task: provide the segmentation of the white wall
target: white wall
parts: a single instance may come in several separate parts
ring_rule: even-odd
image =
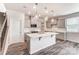
[[[9,37],[8,44],[11,44],[19,42],[23,42],[24,40],[24,14],[17,11],[8,10],[7,13],[8,18],[9,22],[9,35],[10,33]]]
[[[30,28],[30,20],[28,15],[25,15],[24,27],[26,28]]]
[[[0,12],[6,12],[6,9],[4,4],[2,3],[0,3]]]

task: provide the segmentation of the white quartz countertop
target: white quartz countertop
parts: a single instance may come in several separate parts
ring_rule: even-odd
[[[45,29],[45,31],[53,32],[57,32],[64,33],[68,31],[64,28],[54,28],[52,29]],[[25,28],[24,31],[26,33],[32,31],[34,29],[29,28]],[[38,28],[36,29],[34,30],[36,31],[40,31],[40,29]]]
[[[55,35],[59,33],[49,32],[45,32],[43,33],[27,33],[26,35],[30,37],[39,37],[46,36]]]
[[[58,32],[63,33],[67,32],[65,28],[54,28],[52,29],[46,29],[46,31]]]

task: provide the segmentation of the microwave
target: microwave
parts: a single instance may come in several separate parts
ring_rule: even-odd
[[[31,24],[31,27],[36,28],[37,26],[37,24]]]

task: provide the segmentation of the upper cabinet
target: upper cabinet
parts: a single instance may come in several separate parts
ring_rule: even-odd
[[[24,27],[27,28],[31,28],[32,23],[33,24],[36,24],[37,27],[35,28],[40,28],[41,18],[40,20],[38,16],[38,18],[34,17],[30,16],[32,17],[28,16],[25,16],[25,21],[24,25],[25,23]],[[32,26],[32,28],[33,28],[33,27]]]
[[[65,28],[66,24],[65,26],[65,19],[58,19],[57,26],[59,28]]]

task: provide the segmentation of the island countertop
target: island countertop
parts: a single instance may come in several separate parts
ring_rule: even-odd
[[[43,33],[27,33],[26,35],[30,37],[40,37],[44,36],[55,35],[59,33],[51,32],[45,32]]]

